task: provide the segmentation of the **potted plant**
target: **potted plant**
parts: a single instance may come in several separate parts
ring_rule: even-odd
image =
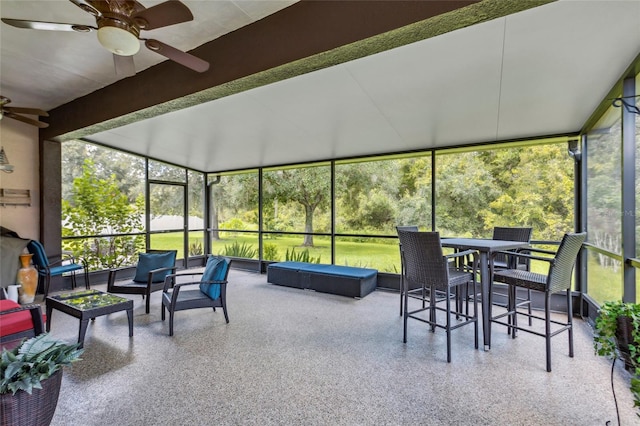
[[[69,345],[53,338],[47,332],[24,341],[11,350],[3,349],[0,358],[0,425],[49,425],[55,412],[62,378],[62,367],[78,360],[83,351],[79,348],[79,344]]]
[[[597,354],[612,359],[612,390],[613,388],[613,371],[616,359],[621,358],[625,363],[625,367],[631,374],[631,382],[630,387],[634,400],[634,407],[640,407],[640,304],[615,301],[613,302],[606,302],[601,306],[598,317],[595,322],[594,343],[594,348]],[[640,413],[636,414],[640,417]]]

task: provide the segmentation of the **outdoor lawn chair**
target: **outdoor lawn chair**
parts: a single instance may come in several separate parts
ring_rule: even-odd
[[[169,335],[173,337],[173,325],[174,315],[176,311],[200,308],[213,308],[214,313],[217,307],[222,308],[227,324],[229,320],[226,305],[226,295],[227,279],[231,261],[227,258],[216,256],[209,256],[204,272],[186,272],[168,275],[165,279],[162,297],[162,306],[161,319],[165,321],[165,309],[169,310]],[[181,282],[177,277],[200,276],[200,280],[196,281]],[[188,288],[196,284],[200,286],[197,288]]]
[[[38,304],[28,305],[21,305],[9,299],[2,299],[0,302],[0,346],[4,347],[8,349],[12,348],[24,338],[34,337],[44,332],[44,322],[41,308]]]
[[[419,230],[418,226],[413,226],[410,225],[406,226],[396,226],[396,231],[401,231],[418,232]],[[405,290],[402,286],[403,282],[401,278],[400,284],[400,316],[404,315],[403,314],[404,291]],[[403,273],[402,266],[402,261],[401,263],[401,276],[402,278]],[[401,255],[402,250],[401,249],[401,245],[399,245]]]
[[[61,259],[56,261],[51,261],[47,256],[43,246],[39,241],[31,240],[27,245],[28,251],[33,254],[32,260],[35,268],[38,272],[38,281],[43,283],[43,291],[45,300],[48,295],[50,285],[51,277],[60,276],[70,272],[72,287],[76,288],[76,271],[83,269],[85,278],[85,286],[88,290],[90,286],[88,275],[88,270],[84,265],[77,263],[73,256],[63,252]]]
[[[403,341],[407,343],[407,325],[410,318],[429,324],[433,333],[437,327],[446,329],[447,341],[447,362],[451,362],[451,331],[468,324],[474,323],[475,348],[478,349],[478,309],[477,298],[473,298],[474,309],[471,316],[468,312],[463,313],[459,303],[455,303],[455,310],[451,308],[452,291],[464,286],[464,294],[468,294],[468,286],[471,282],[473,294],[477,294],[475,268],[470,272],[465,265],[449,261],[471,255],[475,257],[476,252],[472,250],[466,250],[444,256],[439,232],[417,232],[398,230],[402,257],[403,282],[402,288],[407,289],[404,293],[404,334]],[[418,298],[421,305],[418,309],[410,310],[409,300]],[[445,312],[445,321],[438,324],[437,317],[437,311]],[[420,284],[420,288],[410,291],[411,284]],[[459,321],[452,325],[452,313]],[[437,306],[444,300],[446,307]],[[443,297],[438,298],[437,292]],[[457,296],[455,302],[460,300]]]
[[[538,255],[523,253],[516,254],[517,256],[549,263],[549,270],[547,275],[514,268],[496,271],[494,275],[494,281],[509,284],[509,294],[507,312],[493,317],[492,322],[507,326],[511,332],[512,338],[516,338],[516,329],[543,337],[546,341],[546,371],[551,372],[551,354],[550,345],[552,337],[564,331],[568,331],[569,349],[569,356],[573,357],[572,301],[571,294],[572,272],[579,252],[586,237],[586,233],[574,233],[564,235],[557,252],[539,249],[527,249],[532,253],[552,255],[554,257],[543,257]],[[544,293],[545,297],[545,308],[543,317],[533,314],[518,311],[515,299],[517,286],[523,288]],[[566,294],[567,318],[567,323],[551,319],[550,307],[552,294],[563,290]],[[518,315],[523,315],[533,319],[543,320],[545,324],[544,333],[532,328],[519,327],[517,321]],[[508,316],[508,323],[500,319]],[[504,252],[511,257],[515,255],[510,252]],[[554,332],[550,329],[554,323]]]
[[[122,273],[127,267],[109,270],[107,286],[107,292],[111,293],[132,294],[141,294],[144,300],[146,296],[146,305],[145,310],[147,314],[150,312],[150,297],[152,292],[158,291],[163,289],[166,275],[175,274],[176,270],[175,261],[176,263],[177,250],[149,250],[145,253],[139,253],[139,260],[136,266],[136,271],[133,279],[122,281],[116,281],[117,275]]]

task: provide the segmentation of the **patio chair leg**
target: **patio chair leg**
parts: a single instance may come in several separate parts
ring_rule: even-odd
[[[447,349],[447,362],[450,363],[451,361],[451,323],[450,325],[451,317],[451,305],[450,298],[451,297],[446,297],[446,327]],[[446,295],[448,296],[448,290]],[[457,306],[457,299],[456,304]]]
[[[546,351],[546,366],[547,372],[551,372],[551,334],[550,311],[550,293],[546,291],[545,298],[545,329]]]
[[[573,333],[572,320],[572,304],[571,291],[569,288],[567,291],[567,316],[569,347],[569,356],[572,357],[574,356]]]

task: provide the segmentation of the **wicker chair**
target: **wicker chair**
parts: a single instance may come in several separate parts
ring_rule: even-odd
[[[493,240],[500,240],[530,242],[532,233],[532,228],[528,227],[494,227],[493,234]],[[492,262],[492,273],[496,270],[501,270],[508,269],[509,265],[509,257],[504,253],[497,253]],[[530,316],[531,314],[531,290],[526,288],[526,297],[516,297],[518,307],[526,306]],[[512,259],[517,262],[516,269],[530,270],[530,260],[524,257]],[[532,325],[532,319],[529,315],[529,325]],[[499,305],[506,307],[506,302]],[[528,252],[528,250],[520,251],[521,252]],[[508,297],[505,293],[504,298]]]
[[[451,362],[451,331],[467,324],[474,323],[475,335],[475,348],[478,349],[478,309],[477,298],[473,298],[474,309],[472,314],[462,312],[458,309],[459,303],[455,303],[455,310],[451,308],[452,291],[464,286],[465,295],[468,291],[468,284],[472,282],[474,295],[477,291],[475,275],[475,270],[468,272],[465,267],[457,268],[456,263],[449,260],[477,254],[473,251],[468,250],[444,256],[443,252],[439,232],[417,232],[398,230],[402,259],[402,289],[408,289],[404,293],[404,333],[403,340],[406,344],[408,319],[411,318],[429,324],[433,333],[437,327],[445,329],[447,337],[447,362]],[[421,306],[417,309],[411,310],[408,304],[411,299],[419,299]],[[437,311],[445,312],[446,320],[442,323],[437,322]],[[452,313],[461,321],[452,324]],[[420,284],[420,288],[409,290],[412,284]],[[437,305],[445,301],[446,308]],[[455,301],[460,301],[458,296]]]
[[[139,294],[146,299],[145,310],[147,314],[150,312],[150,296],[152,292],[162,290],[164,286],[165,278],[168,274],[177,272],[175,264],[177,254],[177,250],[149,250],[145,253],[140,253],[138,262],[136,266],[136,274],[134,278],[129,280],[121,280],[117,281],[118,275],[122,275],[122,272],[130,268],[121,268],[109,270],[107,285],[107,292],[111,293],[130,294]]]
[[[162,297],[162,305],[161,320],[165,321],[165,309],[169,311],[169,335],[173,337],[173,319],[176,311],[211,307],[215,313],[217,307],[222,308],[227,324],[229,320],[226,305],[226,294],[227,280],[231,261],[227,258],[216,256],[209,256],[205,270],[201,272],[186,272],[168,275],[165,280]],[[172,284],[173,281],[179,281],[180,276],[201,276],[200,280],[194,281],[193,279],[187,282],[176,282]],[[198,284],[200,288],[190,289],[184,286]]]
[[[514,339],[516,335],[516,329],[543,337],[546,341],[546,370],[551,372],[551,358],[550,345],[552,337],[564,331],[568,331],[569,356],[573,357],[572,301],[571,292],[572,272],[579,252],[586,238],[586,233],[575,233],[573,234],[565,234],[556,253],[548,250],[528,249],[532,253],[552,255],[554,257],[544,257],[532,254],[520,253],[516,256],[550,263],[548,275],[546,275],[515,268],[496,271],[494,275],[494,281],[504,283],[509,286],[509,297],[507,311],[492,318],[492,322],[507,326]],[[517,287],[545,293],[545,308],[543,317],[533,314],[525,313],[517,310],[515,296]],[[567,312],[567,323],[551,319],[550,304],[552,294],[563,290],[566,294]],[[524,315],[533,319],[543,320],[545,324],[544,333],[531,328],[519,327],[517,321],[518,315]],[[508,323],[503,321],[503,317],[509,317]],[[552,332],[551,328],[552,323],[556,326]]]
[[[418,226],[414,226],[408,225],[410,226],[396,226],[396,230],[399,231],[418,232],[419,230]],[[402,285],[403,284],[403,280],[401,278],[400,286],[400,316],[404,315],[403,314],[404,293],[404,289]],[[402,278],[403,273],[403,269],[402,262],[401,263],[401,272],[400,274]],[[400,253],[402,257],[402,251],[401,246],[399,243]]]

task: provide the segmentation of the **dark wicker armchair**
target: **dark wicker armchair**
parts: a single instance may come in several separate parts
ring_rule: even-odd
[[[150,297],[152,292],[162,290],[164,286],[165,278],[168,274],[175,274],[176,270],[175,261],[176,263],[177,250],[149,250],[145,253],[140,253],[138,262],[136,266],[136,274],[132,279],[121,281],[117,281],[118,275],[124,275],[123,271],[127,271],[130,268],[123,268],[113,269],[109,271],[107,286],[108,293],[133,294],[140,294],[144,299],[146,296],[146,303],[145,310],[147,314],[150,312]]]
[[[521,253],[517,254],[518,257],[547,262],[549,266],[549,271],[546,275],[515,268],[496,271],[494,275],[494,281],[504,283],[509,286],[509,295],[507,312],[494,316],[492,322],[507,326],[515,339],[517,330],[544,337],[546,341],[546,370],[551,372],[551,356],[550,345],[552,337],[564,331],[568,331],[569,356],[573,357],[572,301],[571,296],[571,278],[577,256],[586,238],[586,233],[564,234],[557,252],[538,249],[530,249],[531,254]],[[518,311],[515,299],[515,292],[518,287],[544,293],[545,299],[545,305],[544,316]],[[567,312],[567,320],[564,322],[551,319],[550,307],[552,294],[563,290],[566,294]],[[541,320],[545,323],[544,333],[532,328],[519,326],[517,320],[519,315],[523,315],[529,318]],[[534,253],[553,255],[553,257],[543,257]],[[507,317],[508,321],[504,322],[503,317]]]
[[[169,335],[173,337],[173,329],[174,315],[176,311],[201,308],[213,308],[214,313],[217,307],[222,308],[227,323],[229,323],[226,302],[227,279],[231,261],[227,258],[216,256],[209,256],[204,272],[186,272],[168,275],[165,280],[162,297],[162,306],[161,319],[165,321],[165,309],[169,311]],[[180,280],[179,278],[191,275],[192,279],[186,282]],[[194,281],[193,277],[201,277]],[[198,288],[192,288],[197,284]]]
[[[452,298],[456,302],[460,301],[463,294],[468,294],[468,285],[473,284],[473,294],[477,294],[475,269],[469,272],[465,265],[457,266],[457,262],[449,262],[453,259],[478,254],[470,249],[445,256],[443,252],[439,232],[415,232],[398,230],[402,257],[402,276],[404,292],[404,329],[403,342],[407,342],[407,327],[408,319],[414,319],[428,324],[433,332],[437,327],[445,329],[447,337],[447,362],[451,362],[451,331],[465,325],[473,323],[475,330],[475,348],[478,349],[478,309],[477,298],[473,298],[474,309],[471,315],[468,311],[462,313],[461,304],[454,302],[454,310],[451,306]],[[415,299],[419,300],[419,306],[416,310],[410,308],[409,301]],[[437,319],[437,311],[445,312],[445,320],[439,323]],[[459,320],[452,325],[452,315]],[[445,302],[445,307],[438,306],[440,302]],[[416,284],[420,284],[419,288],[411,290]],[[464,293],[458,293],[463,288]]]

